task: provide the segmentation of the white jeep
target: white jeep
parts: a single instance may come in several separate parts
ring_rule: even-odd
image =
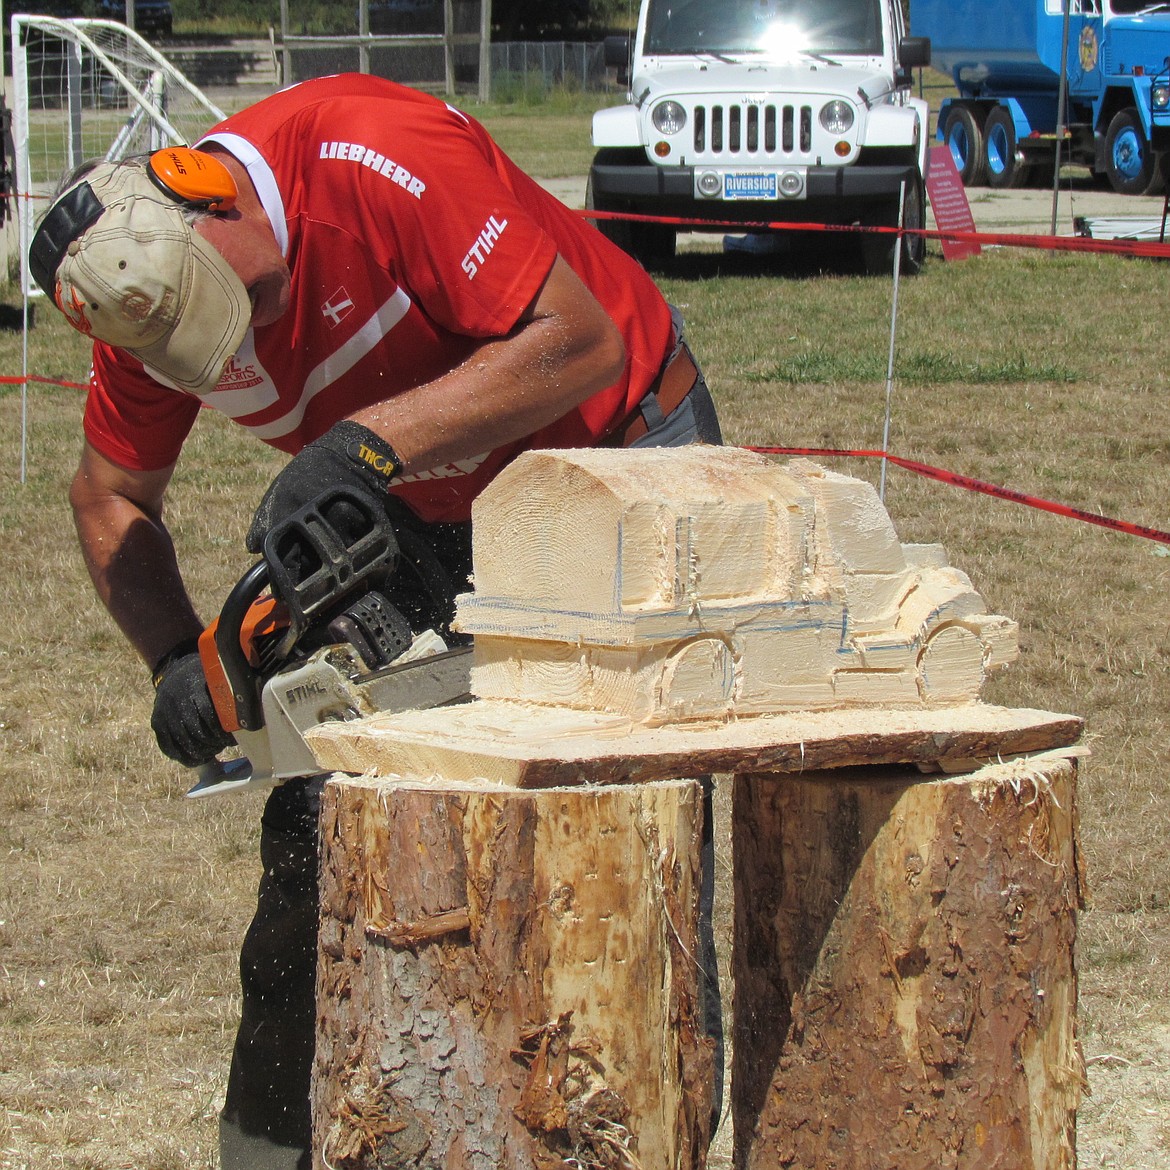
[[[673,256],[676,230],[727,232],[726,222],[752,224],[773,222],[924,228],[928,104],[910,93],[912,69],[930,63],[930,40],[908,37],[899,0],[642,0],[636,35],[607,39],[607,59],[628,83],[627,105],[598,111],[593,122],[594,158],[586,194],[589,208],[711,222],[710,228],[610,219],[595,221],[605,234],[646,264]],[[860,235],[866,270],[890,271],[896,239],[890,232]],[[925,252],[922,237],[905,237],[902,271],[917,272]]]

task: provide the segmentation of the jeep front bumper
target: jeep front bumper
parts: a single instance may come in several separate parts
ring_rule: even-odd
[[[913,164],[759,168],[753,167],[620,165],[594,164],[590,174],[595,208],[641,214],[735,222],[757,222],[765,220],[846,224],[856,221],[877,202],[896,201],[904,183],[908,186],[918,181],[918,170]]]

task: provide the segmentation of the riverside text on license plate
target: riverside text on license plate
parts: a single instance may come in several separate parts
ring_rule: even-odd
[[[776,200],[778,196],[777,179],[775,173],[729,173],[724,176],[724,198],[729,200],[744,199]]]

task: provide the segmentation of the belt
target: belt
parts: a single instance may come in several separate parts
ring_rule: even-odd
[[[698,377],[698,369],[686,346],[682,344],[650,386],[645,397],[653,396],[663,417],[667,417],[680,405],[690,392]],[[649,428],[640,403],[601,443],[608,447],[628,447],[647,433]]]

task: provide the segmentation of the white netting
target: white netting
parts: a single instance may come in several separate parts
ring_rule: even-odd
[[[15,15],[11,19],[13,55],[13,139],[15,148],[22,286],[26,296],[32,293],[25,260],[33,225],[64,174],[83,161],[96,157],[115,159],[177,143],[191,143],[224,115],[178,69],[134,32],[119,22],[93,19],[68,19]]]
[[[24,343],[22,348],[21,481],[26,474],[29,298],[41,295],[29,273],[27,254],[35,223],[64,174],[91,158],[116,159],[178,143],[191,143],[225,115],[177,69],[131,29],[114,21],[14,15],[11,20],[13,71],[12,131],[16,165],[16,193],[20,280],[24,306]]]

